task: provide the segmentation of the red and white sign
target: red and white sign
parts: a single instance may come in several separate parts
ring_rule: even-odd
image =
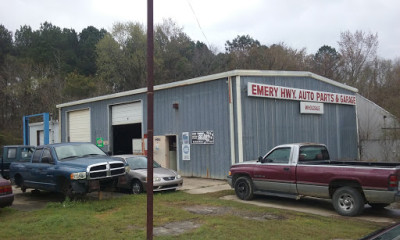
[[[300,102],[300,113],[305,114],[323,114],[324,112],[324,105],[323,103],[309,102]]]
[[[259,97],[273,98],[280,99],[292,100],[314,102],[328,103],[343,104],[352,105],[356,105],[356,96],[352,95],[342,94],[329,92],[317,91],[303,89],[283,87],[281,86],[269,85],[253,83],[248,82],[248,96]]]

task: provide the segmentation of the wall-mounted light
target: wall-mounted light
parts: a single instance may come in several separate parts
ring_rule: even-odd
[[[173,103],[173,105],[172,105],[174,109],[178,110],[179,108],[179,103]]]

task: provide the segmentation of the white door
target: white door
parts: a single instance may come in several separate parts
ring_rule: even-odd
[[[89,109],[85,109],[83,110],[73,111],[68,113],[69,138],[68,141],[71,142],[91,142],[91,136],[90,131],[91,133],[90,116],[90,111]]]
[[[133,102],[135,103],[123,104],[112,106],[112,125],[121,125],[138,123],[142,123],[142,117],[143,115],[142,106],[141,102]]]

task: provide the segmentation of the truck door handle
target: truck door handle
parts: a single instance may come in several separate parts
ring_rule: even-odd
[[[289,171],[291,169],[287,168],[282,169],[285,171]]]

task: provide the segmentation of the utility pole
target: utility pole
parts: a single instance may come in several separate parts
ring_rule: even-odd
[[[153,141],[154,119],[154,65],[154,52],[153,19],[153,0],[148,0],[147,3],[147,89],[148,87],[147,94],[147,146],[148,144],[147,153],[147,216],[147,240],[153,240]]]

